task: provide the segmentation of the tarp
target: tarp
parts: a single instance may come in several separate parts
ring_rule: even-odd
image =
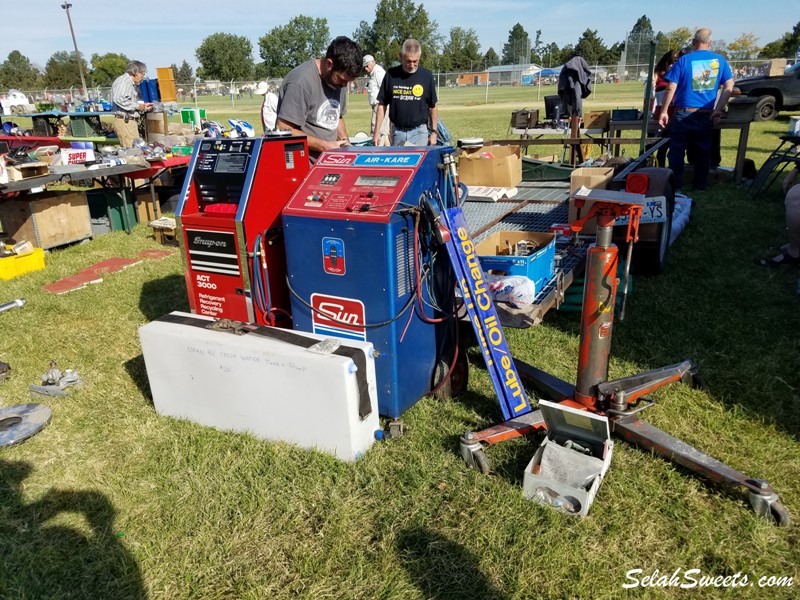
[[[559,75],[564,65],[552,68],[544,68],[540,70],[533,73],[534,76],[552,76]]]

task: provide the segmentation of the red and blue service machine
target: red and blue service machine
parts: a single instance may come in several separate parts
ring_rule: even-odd
[[[309,170],[307,142],[304,136],[277,135],[263,138],[210,139],[197,141],[175,217],[183,238],[185,279],[192,312],[212,317],[291,328],[289,296],[286,284],[285,251],[281,231],[280,212]]]
[[[369,147],[323,153],[282,211],[293,324],[297,330],[372,342],[375,348],[379,414],[395,418],[430,391],[454,354],[456,325],[452,312],[455,281],[446,251],[438,242],[425,211],[425,203],[444,204],[452,203],[445,160],[454,151],[448,147],[378,149]]]

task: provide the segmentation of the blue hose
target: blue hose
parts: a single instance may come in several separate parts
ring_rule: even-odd
[[[272,313],[271,302],[271,295],[267,271],[261,268],[259,260],[259,254],[261,250],[263,237],[262,234],[258,234],[254,240],[253,253],[253,290],[252,295],[254,303],[260,312],[265,315],[265,320],[270,322]]]

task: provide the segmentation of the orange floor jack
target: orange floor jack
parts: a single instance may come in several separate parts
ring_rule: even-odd
[[[567,406],[607,416],[612,433],[625,440],[655,453],[715,482],[745,488],[752,508],[758,514],[784,527],[790,524],[790,514],[768,481],[751,478],[640,419],[637,414],[653,404],[645,395],[677,380],[690,385],[699,385],[697,369],[692,360],[614,380],[608,381],[608,367],[617,285],[618,248],[612,243],[612,230],[617,218],[627,216],[628,265],[633,244],[638,238],[638,225],[643,206],[643,196],[626,193],[598,193],[596,201],[592,192],[584,199],[575,196],[576,207],[582,208],[586,198],[594,201],[586,216],[571,224],[572,231],[577,234],[592,216],[597,219],[597,237],[587,254],[586,279],[583,302],[577,380],[574,386],[519,360],[515,361],[520,378],[547,398]],[[492,470],[483,446],[545,430],[546,426],[541,410],[535,410],[484,430],[465,434],[460,441],[461,454],[467,464],[485,473]]]

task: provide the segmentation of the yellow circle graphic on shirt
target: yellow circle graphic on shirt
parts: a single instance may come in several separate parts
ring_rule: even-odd
[[[418,84],[414,86],[413,85],[412,92],[415,97],[420,97],[423,93],[423,89],[422,85]]]

